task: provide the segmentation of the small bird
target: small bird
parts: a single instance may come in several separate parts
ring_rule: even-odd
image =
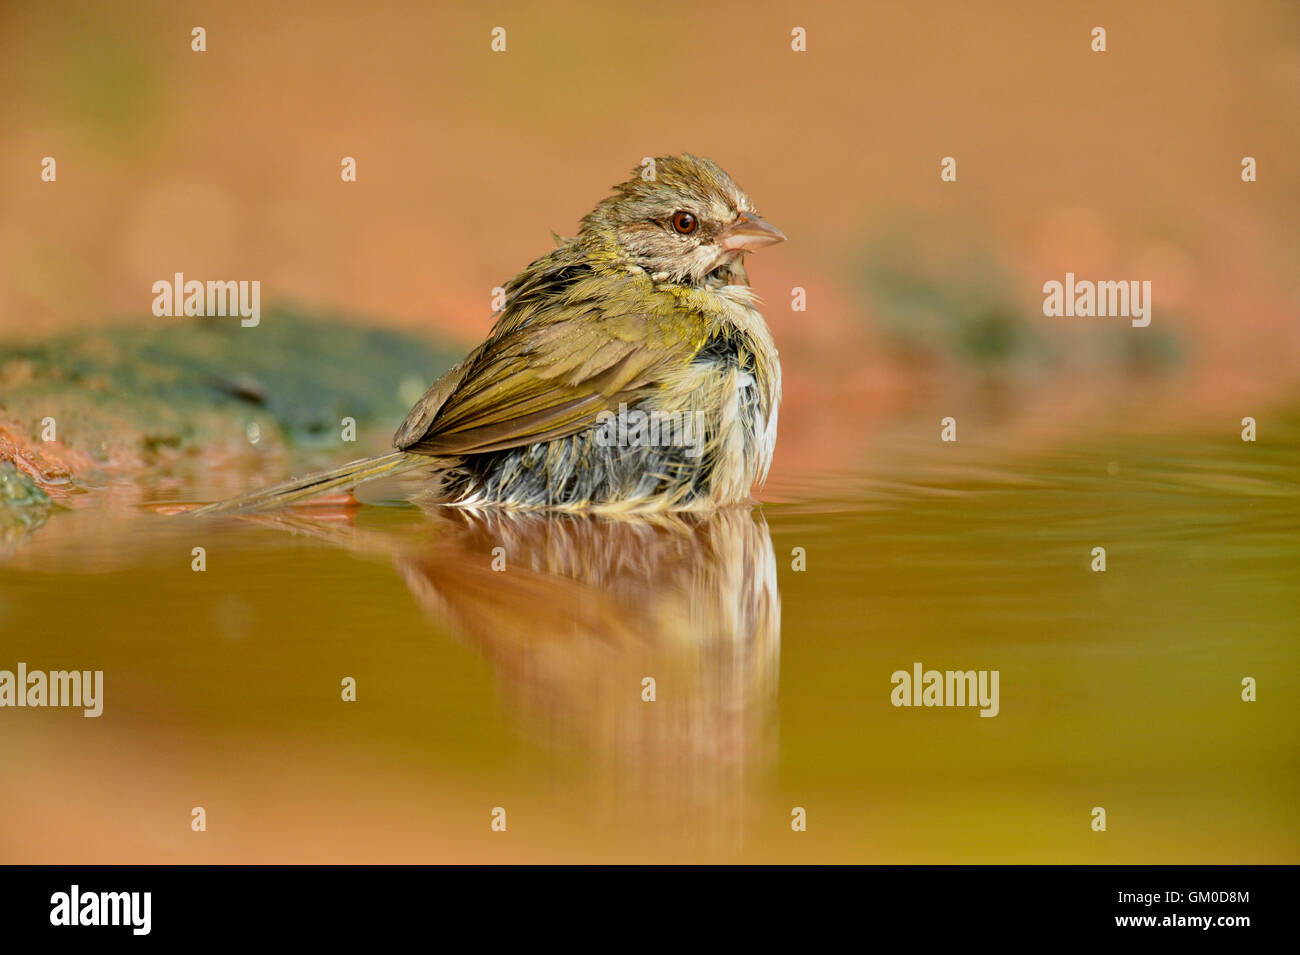
[[[557,248],[530,264],[505,286],[505,301],[486,340],[440,378],[412,408],[394,436],[395,451],[198,509],[194,514],[262,509],[420,467],[428,470],[426,501],[452,505],[603,512],[705,510],[748,500],[752,487],[765,481],[775,446],[781,382],[778,354],[742,264],[747,253],[787,238],[757,214],[752,202],[721,167],[707,159],[684,154],[647,162],[583,218],[577,236],[557,239]]]

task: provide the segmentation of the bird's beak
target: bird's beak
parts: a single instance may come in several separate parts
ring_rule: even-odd
[[[785,240],[785,234],[754,213],[742,213],[737,221],[718,235],[718,246],[728,251],[750,251]]]

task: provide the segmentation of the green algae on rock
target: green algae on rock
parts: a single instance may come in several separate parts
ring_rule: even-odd
[[[21,471],[11,462],[3,461],[0,465],[0,544],[10,541],[40,527],[45,521],[52,506],[50,498],[31,477]]]
[[[355,422],[357,451],[383,446],[415,397],[460,355],[460,349],[397,331],[371,328],[283,309],[270,310],[256,329],[198,319],[168,319],[155,323],[81,331],[39,343],[0,344],[0,414],[18,444],[0,453],[40,479],[43,472],[30,461],[44,457],[77,482],[95,481],[94,470],[125,472],[146,468],[167,457],[248,446],[251,438],[264,446],[321,447],[339,444],[345,418]]]

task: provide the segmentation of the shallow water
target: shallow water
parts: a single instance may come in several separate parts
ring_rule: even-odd
[[[1004,438],[986,444],[898,438],[881,464],[768,489],[768,503],[699,520],[651,524],[561,518],[520,520],[426,511],[410,505],[303,509],[287,515],[205,522],[110,505],[55,512],[33,535],[9,540],[0,573],[0,667],[103,669],[105,704],[98,720],[67,709],[7,709],[0,739],[0,861],[593,860],[708,861],[1297,862],[1297,646],[1300,423],[1292,417],[1249,445],[1234,430],[1035,445]],[[998,715],[983,719],[977,707],[893,707],[891,674],[923,668],[999,671]],[[1257,680],[1258,701],[1242,702],[1242,678]],[[207,831],[191,831],[191,810],[205,808]],[[793,808],[806,810],[807,832],[791,831]],[[355,678],[357,702],[341,700],[343,678]],[[1093,807],[1106,809],[1107,831],[1092,831]],[[1106,571],[1091,570],[1095,546],[1106,547]],[[494,808],[505,809],[506,832],[491,831]],[[192,549],[202,546],[207,570],[194,572]]]

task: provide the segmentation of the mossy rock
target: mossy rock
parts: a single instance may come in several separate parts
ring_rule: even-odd
[[[103,328],[66,334],[42,343],[0,346],[0,417],[13,423],[39,454],[44,420],[53,418],[58,442],[103,464],[123,455],[147,462],[165,451],[200,451],[207,445],[248,443],[249,425],[256,425],[259,439],[292,447],[338,445],[342,418],[355,418],[358,432],[368,437],[355,445],[359,453],[382,444],[423,390],[464,353],[462,349],[405,333],[278,309],[264,315],[258,327],[246,328],[227,318],[163,319],[156,325]]]
[[[0,462],[0,543],[22,535],[41,526],[45,521],[52,506],[50,498],[31,477],[21,471],[11,462]]]

